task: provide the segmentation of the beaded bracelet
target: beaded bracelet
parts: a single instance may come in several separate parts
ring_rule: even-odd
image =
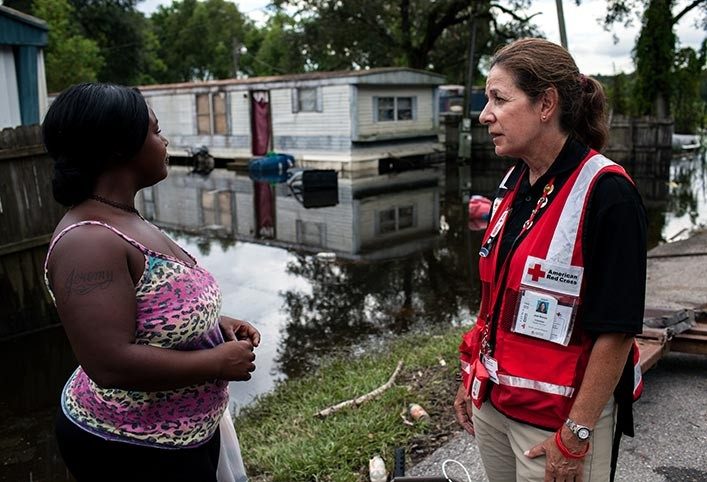
[[[584,457],[589,450],[590,446],[589,442],[583,452],[579,453],[573,453],[566,447],[562,441],[560,431],[562,430],[558,430],[555,434],[555,441],[558,448],[564,457],[568,459],[580,459]]]

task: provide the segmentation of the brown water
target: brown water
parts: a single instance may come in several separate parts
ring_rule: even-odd
[[[275,230],[259,228],[252,183],[246,176],[216,169],[208,178],[190,175],[183,168],[173,167],[167,180],[145,195],[142,210],[165,228],[214,275],[223,290],[223,313],[249,320],[263,333],[263,343],[257,350],[257,369],[251,381],[231,384],[231,403],[235,412],[286,377],[296,377],[312,369],[326,355],[358,352],[401,332],[431,330],[470,319],[477,308],[479,296],[476,267],[481,232],[468,230],[464,197],[477,185],[494,185],[478,177],[470,184],[468,168],[445,168],[340,181],[338,207],[304,210],[281,185],[273,191]],[[61,327],[0,342],[3,389],[0,393],[0,481],[70,481],[57,453],[51,429],[61,387],[76,364]],[[649,246],[686,237],[690,231],[707,223],[707,188],[704,156],[694,156],[672,162],[669,197],[646,199],[650,221]]]

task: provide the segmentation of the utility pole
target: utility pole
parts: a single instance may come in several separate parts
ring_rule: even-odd
[[[233,39],[233,53],[232,51],[233,59],[233,78],[237,78],[238,76],[239,64],[240,60],[241,50],[243,46],[235,36]]]
[[[472,7],[470,19],[470,39],[468,55],[468,64],[465,87],[464,95],[463,118],[462,116],[459,132],[459,136],[458,157],[462,159],[469,159],[471,156],[471,145],[472,141],[471,130],[471,104],[473,80],[474,60],[476,37],[476,23],[475,14]]]
[[[476,26],[475,15],[472,13],[470,20],[470,39],[468,55],[468,62],[464,96],[464,104],[463,115],[466,119],[470,117],[471,109],[470,105],[471,101],[471,94],[473,83],[474,59],[476,36]]]
[[[566,49],[568,49],[567,35],[566,34],[565,23],[563,9],[563,5],[562,0],[556,0],[556,4],[558,20],[560,35],[561,45]]]

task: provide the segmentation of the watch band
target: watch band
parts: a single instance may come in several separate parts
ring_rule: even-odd
[[[566,418],[568,419],[564,423],[577,438],[582,441],[588,441],[592,434],[592,429],[586,426],[578,424],[570,418]]]

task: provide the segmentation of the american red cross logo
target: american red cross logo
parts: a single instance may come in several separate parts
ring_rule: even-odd
[[[541,265],[537,262],[533,267],[529,269],[527,273],[531,276],[533,281],[536,282],[541,278],[545,278],[546,272],[541,269]]]

